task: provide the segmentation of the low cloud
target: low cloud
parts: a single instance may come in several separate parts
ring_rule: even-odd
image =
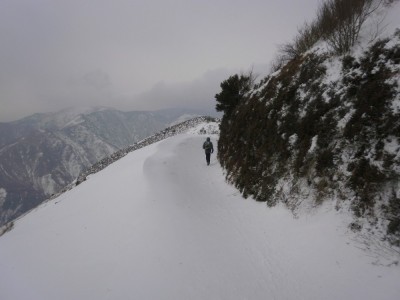
[[[10,0],[0,2],[0,40],[2,44],[0,51],[0,122],[11,121],[38,112],[46,112],[79,105],[100,105],[133,110],[138,109],[160,109],[175,106],[203,108],[214,107],[214,96],[219,90],[219,83],[230,75],[239,72],[241,68],[251,68],[251,64],[270,63],[278,45],[287,41],[297,32],[297,27],[313,14],[320,0],[297,1],[291,0],[255,1],[149,1],[139,0],[135,1],[117,0],[113,1],[75,0],[52,1]]]
[[[80,76],[70,78],[63,83],[56,80],[52,80],[45,92],[40,93],[31,85],[25,84],[23,89],[14,88],[14,98],[18,90],[22,97],[16,97],[22,101],[11,103],[7,110],[17,109],[14,113],[23,114],[21,117],[37,112],[46,112],[55,111],[69,107],[90,106],[105,106],[123,110],[155,110],[173,108],[195,109],[211,114],[216,114],[215,107],[215,94],[220,93],[220,84],[230,76],[237,73],[246,73],[251,70],[261,78],[268,72],[268,66],[260,64],[252,67],[248,70],[238,70],[222,68],[208,71],[199,78],[185,82],[171,83],[160,81],[147,91],[134,95],[129,95],[118,94],[113,85],[111,76],[104,71],[98,70],[86,73]],[[0,121],[10,121],[15,119],[8,116],[0,114]],[[26,99],[32,99],[31,103]]]
[[[252,70],[254,74],[262,78],[268,73],[268,66],[260,64],[261,65],[254,66],[248,70],[218,69],[207,72],[200,78],[193,81],[181,83],[170,84],[163,82],[159,82],[150,90],[135,97],[133,102],[137,104],[138,107],[145,109],[152,109],[176,107],[181,107],[205,110],[214,110],[215,106],[215,95],[220,92],[220,84],[230,76],[237,73],[246,73]]]

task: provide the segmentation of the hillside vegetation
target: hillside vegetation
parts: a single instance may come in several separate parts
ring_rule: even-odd
[[[391,37],[383,39],[375,38],[362,53],[351,51],[362,25],[378,7],[391,5],[382,1],[354,1],[330,0],[322,4],[315,22],[302,28],[293,43],[289,43],[282,48],[273,72],[255,85],[253,74],[233,75],[221,84],[221,92],[216,95],[217,110],[224,112],[218,149],[219,160],[226,171],[227,177],[242,193],[244,197],[250,196],[259,201],[264,201],[271,207],[282,201],[295,212],[302,204],[314,206],[326,201],[335,201],[337,209],[349,207],[356,217],[350,229],[381,232],[392,245],[400,247],[400,98],[399,94],[400,72],[400,30],[396,30]],[[342,6],[346,4],[347,9],[344,15]],[[327,22],[331,25],[317,29]]]

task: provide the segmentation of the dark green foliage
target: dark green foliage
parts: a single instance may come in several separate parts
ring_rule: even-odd
[[[343,57],[342,62],[342,69],[346,72],[348,72],[350,70],[357,66],[355,66],[356,61],[355,58],[350,55],[347,55]]]
[[[293,160],[295,169],[300,172],[304,167],[307,152],[310,147],[312,138],[317,135],[320,127],[326,123],[330,125],[321,136],[321,142],[331,139],[335,132],[333,118],[324,116],[329,112],[330,104],[325,103],[322,98],[323,89],[317,88],[320,79],[326,71],[322,63],[325,57],[310,55],[302,59],[290,61],[276,78],[269,78],[268,84],[260,94],[264,95],[261,99],[257,97],[244,99],[235,108],[234,113],[224,118],[221,124],[221,136],[218,146],[220,162],[228,171],[227,175],[246,196],[251,195],[258,201],[266,201],[269,205],[273,205],[277,202],[273,197],[277,180],[290,169]],[[308,92],[314,91],[318,95],[313,99],[309,99],[307,108],[303,108],[308,99],[302,100],[298,98],[298,90],[301,85]],[[298,135],[295,152],[289,142],[289,136]],[[299,112],[302,108],[308,111],[303,118],[299,118]]]
[[[318,176],[323,176],[328,173],[328,171],[334,167],[334,155],[332,150],[328,148],[327,148],[323,150],[322,150],[317,157],[317,160],[315,168]]]
[[[398,46],[386,47],[387,41],[379,41],[359,59],[346,55],[342,61],[342,70],[343,76],[339,81],[327,84],[323,81],[326,71],[326,56],[311,54],[297,57],[286,64],[276,75],[267,77],[256,86],[257,93],[242,93],[239,101],[233,101],[234,105],[224,108],[225,113],[220,126],[221,132],[218,147],[218,156],[222,165],[227,171],[227,177],[242,193],[244,197],[251,197],[273,207],[279,200],[291,205],[280,192],[279,181],[286,178],[291,178],[293,187],[292,193],[296,193],[296,184],[301,181],[306,182],[316,193],[316,204],[334,194],[338,195],[345,186],[350,192],[353,211],[356,216],[371,216],[384,186],[389,182],[399,180],[398,167],[400,163],[394,154],[387,152],[385,145],[394,139],[400,140],[400,114],[391,108],[396,92],[396,80],[390,80],[395,76],[393,63],[400,64],[400,52]],[[388,232],[392,235],[399,234],[400,216],[389,222]],[[230,77],[230,83],[240,81],[240,77]],[[398,202],[393,202],[390,207],[398,211]],[[347,172],[343,167],[348,163]],[[388,60],[393,67],[387,65]],[[226,94],[222,92],[216,96]]]
[[[216,110],[224,112],[225,115],[230,115],[234,109],[243,98],[246,92],[250,90],[252,82],[252,78],[250,76],[240,75],[235,74],[220,84],[222,91],[218,94],[215,95],[216,101],[217,101]]]
[[[394,190],[391,197],[389,200],[389,204],[387,209],[387,213],[389,221],[389,223],[387,229],[387,233],[389,234],[389,238],[392,243],[399,247],[400,247],[400,198],[398,197],[397,196],[395,191]]]
[[[388,227],[388,232],[393,233],[397,231],[400,232],[399,228],[400,224],[400,198],[397,197],[395,192],[394,190],[391,199],[390,197],[388,211],[389,215],[390,223]]]
[[[357,232],[361,230],[362,228],[362,226],[361,225],[354,222],[352,222],[349,226],[349,227],[353,232]]]
[[[377,167],[373,165],[365,158],[360,158],[362,159],[357,160],[353,163],[351,172],[352,172],[350,179],[350,183],[353,189],[357,191],[362,191],[366,189],[370,189],[380,183],[384,181],[385,176]]]
[[[399,136],[399,115],[394,112],[390,106],[396,92],[396,81],[390,83],[389,79],[394,75],[387,65],[388,61],[399,63],[399,47],[388,48],[384,47],[389,40],[382,40],[373,45],[358,62],[352,58],[346,58],[343,64],[344,70],[348,72],[343,80],[344,84],[348,84],[347,95],[353,105],[354,113],[344,129],[344,136],[353,146],[355,150],[354,160],[347,169],[352,172],[348,183],[356,193],[356,198],[352,206],[355,214],[361,216],[371,208],[375,202],[374,198],[381,185],[395,176],[390,167],[394,164],[393,155],[385,154],[384,149],[385,140],[390,136]],[[371,159],[382,161],[383,170],[371,163]]]
[[[345,83],[351,84],[351,88],[348,91],[348,97],[352,99],[356,110],[345,129],[345,135],[348,139],[352,139],[356,135],[362,138],[369,134],[367,131],[371,126],[379,137],[386,135],[394,129],[395,117],[388,106],[395,93],[396,82],[389,83],[388,79],[395,74],[384,64],[387,60],[399,61],[400,57],[399,49],[395,47],[390,50],[384,48],[388,40],[378,42],[367,52],[361,60],[358,74],[350,77],[346,77]]]

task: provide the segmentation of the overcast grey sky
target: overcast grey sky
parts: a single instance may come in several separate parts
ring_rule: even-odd
[[[115,107],[120,109],[139,110],[158,109],[180,106],[199,108],[215,107],[213,96],[219,91],[219,83],[232,74],[254,68],[257,73],[267,72],[269,64],[277,52],[278,45],[290,41],[304,21],[313,19],[319,0],[156,0],[0,0],[0,122],[10,121],[37,112],[46,112],[77,105],[89,106],[94,105]]]

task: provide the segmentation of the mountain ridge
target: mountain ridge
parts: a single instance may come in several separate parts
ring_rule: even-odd
[[[0,224],[4,224],[23,211],[29,210],[76,179],[83,170],[111,154],[153,134],[179,119],[182,115],[192,112],[188,110],[169,110],[154,112],[124,112],[113,109],[102,108],[79,110],[66,110],[51,114],[38,114],[13,122],[0,124],[0,189],[4,190],[5,198],[0,203]]]

